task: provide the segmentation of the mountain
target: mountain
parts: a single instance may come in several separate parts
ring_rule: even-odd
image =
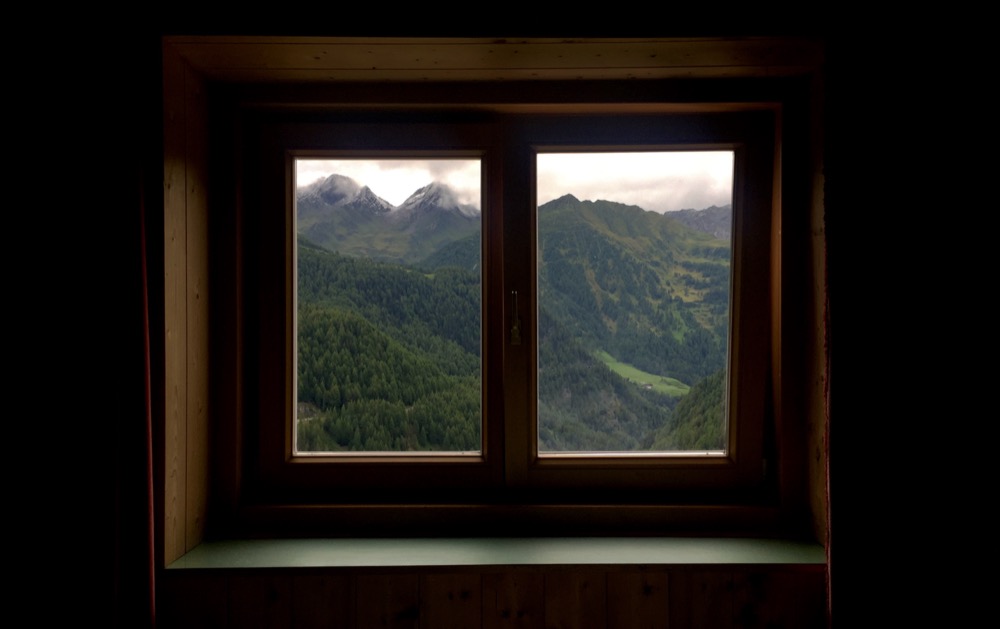
[[[310,229],[317,224],[334,221],[349,230],[391,211],[393,207],[390,203],[374,194],[367,186],[362,186],[352,179],[344,176],[334,174],[297,190],[297,219],[300,230]]]
[[[549,310],[553,320],[568,327],[573,334],[594,350],[602,349],[618,359],[651,373],[666,375],[690,383],[715,371],[724,361],[728,322],[729,244],[690,228],[668,215],[608,201],[581,201],[569,194],[539,207],[539,307]]]
[[[400,205],[395,211],[388,215],[387,224],[407,236],[409,245],[407,253],[402,259],[412,262],[422,259],[455,242],[460,241],[469,236],[477,237],[480,229],[480,210],[472,205],[460,203],[453,190],[446,185],[435,182],[417,190]]]
[[[706,377],[724,371],[728,330],[730,243],[692,228],[677,218],[610,201],[582,201],[568,194],[538,208],[538,402],[539,448],[544,451],[612,451],[648,449],[657,444],[698,443],[701,432],[715,439],[720,430],[699,428],[721,414],[722,388],[697,385]],[[357,224],[338,225],[357,236],[340,242],[377,250],[373,256],[341,255],[313,246],[301,235],[299,251],[300,403],[310,407],[300,429],[300,439],[314,449],[475,449],[479,432],[481,291],[479,229],[456,238],[468,221],[479,222],[478,212],[457,202],[452,191],[435,183],[420,189],[398,208],[351,203],[363,197],[363,187],[338,179],[326,191],[326,212],[356,217]],[[426,241],[428,254],[418,259],[416,246],[406,249],[420,264],[402,264],[395,246],[415,239]],[[673,411],[690,386],[696,393],[698,413]],[[324,193],[314,190],[300,193],[308,210]]]
[[[711,206],[702,210],[688,209],[671,212],[669,216],[696,230],[706,233],[723,240],[730,240],[732,229],[732,206],[728,204],[723,206]]]
[[[665,443],[669,439],[668,414],[676,400],[670,397],[667,381],[692,385],[725,367],[728,327],[729,243],[693,229],[673,217],[610,201],[581,201],[570,194],[538,207],[539,377],[539,428],[541,443],[555,449],[648,449],[657,435]],[[611,362],[601,363],[600,356],[611,357]]]
[[[478,274],[446,269],[428,275],[399,264],[354,257],[323,250],[299,238],[297,300],[299,447],[305,451],[410,451],[431,450],[472,451],[480,448],[481,403],[480,316],[481,289]]]
[[[721,369],[695,385],[690,391],[677,405],[671,418],[654,436],[652,447],[657,450],[721,450],[725,448],[725,393],[726,375],[725,370]]]
[[[299,205],[299,219],[320,213],[324,207],[349,207],[375,214],[385,213],[393,209],[392,204],[377,196],[366,186],[362,186],[352,179],[341,175],[334,174],[299,189],[297,197]]]
[[[634,449],[644,442],[640,436],[650,428],[644,421],[663,422],[662,409],[669,409],[676,400],[651,389],[681,391],[661,383],[679,379],[681,385],[693,385],[725,365],[728,329],[730,243],[688,226],[673,213],[663,215],[610,201],[582,201],[570,194],[538,207],[539,373],[539,413],[542,444],[548,447],[573,449],[596,443],[611,449]],[[445,267],[474,268],[479,259],[479,237],[448,244],[420,265],[429,269]],[[615,373],[597,356],[611,356]],[[624,377],[635,379],[627,387]]]
[[[418,217],[433,213],[439,213],[455,215],[478,219],[480,212],[475,206],[461,203],[451,188],[445,184],[434,182],[417,190],[401,204],[395,213],[393,218],[397,220],[414,220]]]
[[[326,249],[350,255],[410,263],[423,259],[448,244],[478,232],[480,223],[480,211],[473,206],[460,203],[454,191],[445,184],[434,182],[416,191],[397,208],[351,178],[335,174],[297,190],[297,209],[298,233],[310,241]]]

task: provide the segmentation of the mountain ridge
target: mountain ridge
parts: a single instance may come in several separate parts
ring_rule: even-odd
[[[446,184],[434,182],[420,188],[398,206],[393,205],[353,179],[339,174],[332,174],[325,178],[298,189],[296,195],[297,231],[310,241],[326,249],[352,255],[412,263],[427,257],[444,246],[478,231],[480,222],[479,210],[472,205],[460,203],[454,190]]]
[[[677,217],[607,200],[583,201],[569,193],[538,208],[538,412],[539,448],[544,451],[633,450],[693,443],[704,449],[721,448],[716,442],[723,429],[694,428],[717,420],[720,389],[693,386],[725,367],[728,333],[730,242],[693,228]],[[341,201],[338,227],[372,253],[312,248],[306,234],[299,234],[299,316],[308,316],[301,331],[318,342],[326,329],[351,321],[344,313],[360,315],[401,348],[392,355],[425,357],[439,367],[419,379],[405,373],[408,363],[385,362],[360,347],[349,357],[333,354],[355,344],[326,336],[308,362],[300,362],[300,400],[316,407],[302,428],[315,448],[475,449],[478,417],[481,269],[481,231],[477,228],[460,238],[445,224],[448,239],[434,233],[448,221],[468,220],[447,188],[429,184],[409,197],[408,211],[366,212],[350,201],[361,196],[361,184],[337,180]],[[669,378],[691,386],[696,395],[682,408],[677,393],[654,390],[654,384]],[[420,240],[429,253],[413,262],[401,258],[394,238]],[[380,348],[394,348],[369,328],[355,327]],[[598,357],[602,355],[634,370],[615,373]],[[449,379],[450,394],[439,388],[440,378]],[[449,428],[439,428],[444,417],[451,417]],[[408,435],[403,446],[397,431]]]

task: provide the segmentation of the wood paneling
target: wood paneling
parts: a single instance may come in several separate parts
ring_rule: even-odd
[[[475,568],[378,573],[331,570],[303,570],[245,569],[237,571],[170,570],[161,583],[160,620],[166,629],[211,627],[224,629],[292,627],[302,629],[398,627],[464,629],[519,627],[539,628],[678,629],[821,629],[826,626],[824,568],[818,564],[804,568],[788,566],[696,568],[688,566],[664,567],[511,567],[486,571]]]
[[[670,629],[714,629],[734,626],[733,597],[734,586],[732,573],[727,570],[711,570],[709,571],[685,571],[671,575],[669,596],[670,602]]]
[[[229,621],[228,578],[223,574],[211,574],[193,573],[171,573],[158,580],[158,626],[162,629],[227,629],[230,625]]]
[[[487,628],[544,628],[544,576],[541,572],[527,571],[509,571],[501,573],[491,573],[483,575],[483,587],[482,596],[483,618],[482,627]]]
[[[356,627],[419,628],[420,604],[418,578],[417,574],[393,574],[391,575],[366,575],[357,577],[356,616]]]
[[[603,571],[561,572],[545,573],[544,609],[545,627],[549,629],[598,629],[606,627],[607,605],[606,575]]]
[[[823,574],[818,572],[773,571],[765,573],[735,573],[734,578],[734,625],[740,627],[770,629],[789,629],[819,627],[825,626],[825,591]]]
[[[209,235],[207,175],[208,163],[207,101],[203,81],[192,72],[187,72],[185,95],[185,141],[187,156],[184,193],[187,218],[186,278],[187,354],[187,406],[185,500],[185,552],[203,541],[208,504],[210,423],[210,386],[213,382],[210,372],[209,341],[210,312],[209,307]]]
[[[337,629],[350,626],[353,597],[353,582],[345,575],[321,575],[310,574],[294,576],[292,580],[292,624],[297,629]]]
[[[612,629],[664,629],[669,626],[668,577],[665,571],[653,572],[630,572],[610,572],[607,576],[607,628]]]
[[[423,574],[420,579],[421,627],[448,627],[454,629],[474,629],[482,626],[482,576],[477,573]]]
[[[164,51],[164,217],[164,356],[165,398],[163,453],[164,502],[163,511],[163,561],[167,565],[198,544],[204,537],[208,502],[210,425],[209,302],[209,234],[207,178],[208,137],[207,128],[207,105],[204,82],[173,49],[166,47]]]
[[[292,609],[291,578],[288,574],[271,572],[255,572],[250,574],[235,575],[230,578],[229,599],[230,624],[232,628],[265,629],[286,629],[291,627]]]
[[[187,376],[187,258],[187,221],[185,182],[187,159],[185,141],[185,93],[186,63],[171,50],[165,48],[164,53],[164,206],[164,330],[165,408],[163,444],[164,485],[163,530],[164,562],[168,564],[185,553],[186,480]]]
[[[246,81],[405,81],[639,79],[686,77],[723,77],[782,76],[800,74],[819,64],[821,47],[809,38],[770,38],[632,39],[627,41],[606,39],[568,39],[382,38],[172,37],[168,41],[206,75]]]

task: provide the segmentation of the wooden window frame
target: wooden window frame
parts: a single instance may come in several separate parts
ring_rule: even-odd
[[[416,505],[473,504],[493,506],[512,504],[543,505],[642,503],[654,491],[661,503],[747,501],[766,488],[763,454],[768,347],[772,188],[774,182],[776,115],[772,109],[734,107],[724,113],[695,104],[682,111],[608,111],[583,113],[570,106],[540,114],[382,110],[378,107],[345,112],[245,110],[236,144],[245,167],[239,176],[241,241],[245,246],[241,266],[247,333],[240,352],[248,363],[245,404],[249,416],[244,463],[245,493],[258,505],[291,505],[309,509],[377,506],[391,518]],[[642,149],[730,149],[735,151],[733,270],[729,424],[727,454],[719,457],[655,453],[539,456],[536,437],[536,326],[534,158],[539,147],[581,150],[590,147]],[[295,248],[292,171],[295,155],[319,155],[327,150],[346,155],[421,156],[482,155],[484,160],[483,281],[483,450],[481,456],[411,455],[293,456],[295,394],[293,387]],[[506,338],[513,316],[504,297],[516,289],[522,296],[525,344],[513,347]]]
[[[340,156],[478,157],[483,160],[483,233],[500,233],[500,213],[490,210],[499,204],[491,160],[496,153],[496,126],[479,122],[377,122],[364,112],[359,123],[355,114],[339,121],[264,123],[259,131],[264,145],[254,153],[261,158],[243,180],[267,200],[248,212],[260,218],[260,248],[254,247],[251,258],[261,251],[266,265],[285,270],[280,275],[268,274],[248,278],[248,296],[255,308],[272,314],[257,331],[250,331],[247,344],[251,352],[261,348],[259,377],[251,383],[249,404],[262,409],[252,450],[251,464],[259,470],[260,488],[276,500],[292,491],[306,493],[308,502],[338,502],[368,500],[399,502],[402,491],[411,498],[430,499],[451,491],[476,489],[500,485],[503,471],[502,422],[484,419],[502,416],[502,372],[495,357],[502,354],[501,312],[495,305],[500,300],[501,274],[483,273],[482,341],[483,371],[483,450],[477,455],[444,453],[334,456],[295,456],[292,450],[296,393],[293,383],[295,331],[294,288],[296,282],[292,174],[295,157],[335,153]],[[483,237],[483,260],[501,259],[495,242]],[[284,304],[279,316],[274,304]]]
[[[746,492],[762,486],[763,441],[765,422],[765,375],[768,368],[768,335],[747,333],[769,318],[768,288],[775,124],[771,110],[708,112],[693,104],[687,112],[601,114],[597,116],[550,114],[515,120],[506,135],[519,138],[512,152],[516,161],[528,165],[529,186],[515,182],[505,193],[516,224],[509,231],[531,234],[527,251],[519,251],[506,262],[505,275],[512,278],[513,289],[529,296],[524,309],[528,314],[524,336],[537,339],[536,202],[534,195],[534,159],[537,150],[714,150],[735,150],[734,209],[731,314],[726,455],[717,457],[683,453],[591,454],[539,454],[537,444],[537,352],[528,347],[508,365],[506,374],[514,389],[528,391],[519,408],[510,410],[507,470],[509,482],[520,486],[608,492],[627,496],[650,491],[707,497],[723,492]]]

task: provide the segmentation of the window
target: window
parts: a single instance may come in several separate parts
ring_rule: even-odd
[[[636,531],[774,531],[781,518],[809,512],[822,495],[821,460],[816,445],[822,438],[822,367],[813,360],[822,350],[815,304],[822,265],[811,257],[822,207],[813,185],[822,172],[813,125],[819,102],[808,81],[819,69],[821,47],[814,42],[779,39],[512,41],[223,39],[194,37],[164,39],[165,311],[165,497],[167,557],[211,528],[224,534],[398,534],[401,526],[415,534],[602,533]],[[729,392],[739,407],[726,457],[579,456],[577,451],[537,457],[535,350],[507,343],[515,290],[523,340],[537,338],[534,163],[538,152],[559,152],[721,149],[734,151],[734,223]],[[361,157],[440,157],[448,151],[482,158],[484,207],[500,209],[484,214],[482,310],[483,451],[470,457],[413,456],[292,457],[294,404],[294,248],[290,153],[333,151]],[[384,53],[374,69],[368,52]]]
[[[537,436],[539,457],[570,453],[599,455],[614,452],[663,456],[695,453],[717,457],[726,456],[728,347],[734,150],[647,150],[626,152],[590,150],[572,153],[541,151],[536,155],[538,329],[537,350]]]
[[[772,113],[761,111],[719,114],[638,114],[626,116],[533,116],[512,120],[506,130],[517,163],[525,164],[525,180],[506,181],[505,198],[509,233],[532,234],[527,243],[519,240],[504,249],[510,257],[505,267],[510,289],[529,297],[525,306],[527,337],[540,342],[513,354],[507,381],[519,394],[510,397],[514,410],[508,413],[507,477],[528,487],[575,492],[576,498],[610,500],[614,494],[629,500],[646,500],[651,493],[706,497],[718,492],[760,486],[764,423],[763,397],[767,350],[764,334],[746,335],[753,321],[767,321],[767,259],[774,130]],[[623,212],[596,217],[586,226],[578,220],[588,212],[627,208],[562,197],[575,222],[549,227],[546,212],[555,209],[538,191],[539,173],[557,156],[573,153],[578,159],[623,152],[652,161],[654,152],[703,156],[712,153],[732,156],[734,179],[732,185],[732,243],[730,252],[715,254],[732,260],[732,293],[726,308],[732,313],[728,331],[720,334],[715,348],[721,355],[728,344],[727,373],[726,439],[717,450],[670,447],[671,452],[630,449],[618,444],[588,452],[574,446],[559,448],[545,443],[553,416],[588,412],[580,406],[552,409],[553,392],[546,372],[573,359],[550,351],[555,346],[563,353],[576,350],[580,360],[575,369],[612,349],[614,358],[639,356],[628,344],[652,345],[657,335],[679,333],[674,325],[659,325],[645,337],[617,327],[652,325],[637,315],[644,305],[664,306],[673,279],[665,275],[678,272],[683,253],[651,238],[655,229],[646,212],[632,211],[636,222],[624,226]],[[658,249],[646,265],[639,264],[639,251],[619,247],[626,234],[639,235],[643,250]],[[617,262],[634,267],[634,272],[599,278],[600,266]],[[645,422],[654,409],[624,411],[620,400],[611,404],[619,421],[632,412]],[[584,284],[590,288],[576,304],[552,295],[555,289],[579,295]],[[639,393],[607,370],[603,383],[615,383],[624,389],[622,396]],[[645,273],[644,286],[615,292],[609,281],[639,282]],[[652,264],[665,262],[670,255],[678,259],[657,279]],[[559,270],[559,279],[546,264],[562,264],[576,256],[576,265]],[[627,309],[618,304],[598,305],[597,299],[634,301]],[[651,307],[653,317],[667,317],[671,308]],[[551,346],[545,335],[573,333]],[[600,346],[595,341],[596,330],[606,333]],[[579,395],[574,391],[559,390],[559,397]],[[694,265],[705,260],[693,255],[686,261]],[[559,258],[550,246],[567,249]],[[602,319],[587,327],[586,317]],[[571,430],[580,425],[562,422]],[[656,433],[643,435],[655,442]],[[707,369],[701,360],[691,362]]]
[[[537,450],[541,457],[564,453],[726,456],[729,420],[726,416],[734,150],[697,150],[542,152],[536,154],[538,331]],[[294,154],[296,402],[293,456],[354,456],[366,453],[432,453],[477,454],[481,452],[482,165],[480,158],[370,158]],[[508,343],[521,345],[519,316],[514,318]]]
[[[490,194],[489,171],[496,158],[496,128],[476,120],[443,124],[434,116],[418,115],[400,123],[398,115],[376,116],[362,112],[311,122],[278,117],[251,118],[245,136],[258,160],[248,164],[244,212],[252,255],[246,279],[250,310],[261,313],[245,347],[261,353],[249,360],[258,365],[247,406],[261,411],[248,440],[250,463],[261,481],[253,487],[269,499],[301,491],[311,501],[399,501],[401,491],[408,499],[439,500],[455,491],[502,485],[502,435],[499,357],[502,314],[491,307],[501,284],[484,261],[477,291],[467,273],[457,280],[462,286],[441,288],[444,277],[433,282],[428,271],[391,262],[384,251],[366,268],[360,268],[358,256],[342,259],[295,232],[295,163],[323,158],[401,164],[400,160],[443,168],[472,162],[480,171],[483,213],[476,229],[488,234],[498,233],[500,215]],[[391,354],[394,360],[408,361],[396,375],[356,373],[345,386],[374,391],[376,378],[397,391],[373,400],[353,399],[361,390],[343,391],[337,404],[313,404],[335,441],[338,421],[352,433],[361,426],[344,423],[359,412],[373,414],[373,423],[402,425],[418,413],[440,418],[434,407],[447,405],[469,416],[481,415],[481,426],[472,428],[451,417],[422,429],[454,433],[469,430],[481,445],[468,448],[470,436],[452,434],[455,446],[425,449],[429,436],[392,434],[376,426],[369,435],[359,434],[360,450],[352,454],[295,452],[296,431],[299,402],[295,377],[317,375],[297,370],[298,359],[308,360],[313,348],[299,354],[297,327],[313,334],[313,315],[323,318],[316,326],[345,325],[354,328],[339,341],[384,343],[376,361],[360,361],[356,352],[350,370],[379,369],[378,362]],[[298,266],[320,263],[323,269],[307,268],[301,276],[306,281],[314,270],[326,274],[345,273],[369,286],[408,276],[418,290],[440,290],[430,303],[399,282],[396,293],[360,290],[355,297],[324,284],[313,292],[299,283]],[[434,250],[420,221],[408,221],[378,235],[397,249],[408,243],[416,247],[404,255],[408,262]],[[439,336],[445,325],[435,318],[458,315],[445,307],[479,315],[481,335],[470,331],[460,339]],[[483,261],[500,256],[488,237],[480,238]],[[351,300],[368,300],[358,308],[325,308],[333,301]],[[460,301],[454,291],[479,294],[480,306]],[[413,308],[427,311],[420,321],[411,316]],[[335,227],[320,224],[314,235]],[[337,347],[340,355],[350,354],[350,347]],[[403,382],[401,372],[420,380]],[[392,446],[410,441],[416,448]],[[413,386],[417,391],[401,391],[398,386]],[[448,363],[435,371],[433,362]],[[326,381],[326,391],[332,394],[332,382]],[[403,217],[395,212],[389,221]]]
[[[294,156],[296,351],[296,405],[293,456],[410,453],[444,453],[478,455],[482,452],[482,253],[482,166],[480,157],[405,159],[346,158],[318,155]]]
[[[261,347],[249,407],[261,409],[250,457],[257,489],[269,498],[293,494],[321,504],[450,502],[471,492],[486,503],[637,500],[653,489],[687,497],[758,490],[763,484],[764,401],[767,364],[767,298],[774,118],[770,111],[609,116],[469,115],[467,120],[437,113],[393,111],[247,117],[243,145],[255,156],[243,177],[244,214],[253,256],[245,283],[258,325],[247,348]],[[641,208],[605,199],[545,198],[537,177],[553,167],[577,169],[569,160],[628,159],[715,159],[726,172],[722,201],[733,244]],[[413,220],[412,209],[423,196],[452,193],[432,180],[389,203],[359,173],[376,169],[478,170],[479,198],[448,215],[459,231],[449,235]],[[671,423],[674,399],[662,391],[694,386],[712,374],[715,442],[679,441]],[[325,162],[322,180],[300,188],[298,178]],[[621,301],[601,308],[574,299],[585,291],[586,298]],[[677,355],[669,367],[656,368],[655,353]],[[623,374],[657,378],[656,383],[629,382]],[[347,190],[354,201],[329,212]],[[632,233],[632,251],[618,246]],[[361,209],[381,216],[359,218]],[[616,274],[597,272],[617,264]]]

